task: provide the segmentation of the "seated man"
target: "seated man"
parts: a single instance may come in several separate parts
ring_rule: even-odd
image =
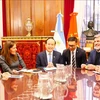
[[[45,48],[46,46],[46,50],[42,52],[40,52],[37,56],[36,62],[36,66],[37,68],[46,67],[52,67],[56,66],[57,63],[60,63],[61,53],[54,50],[56,43],[56,41],[52,38],[48,38],[46,41]]]
[[[69,65],[70,64],[74,67],[76,67],[81,68],[81,64],[84,63],[84,65],[87,61],[86,58],[86,54],[85,50],[81,49],[82,48],[77,47],[77,38],[75,37],[69,37],[68,40],[68,44],[69,48],[64,50],[62,56],[62,61],[61,62],[65,65]]]
[[[94,45],[94,50],[91,51],[90,54],[87,64],[88,64],[88,66],[84,64],[81,65],[81,68],[84,69],[88,69],[92,70],[90,69],[95,70],[96,66],[94,65],[100,65],[100,34],[96,35],[95,34]]]

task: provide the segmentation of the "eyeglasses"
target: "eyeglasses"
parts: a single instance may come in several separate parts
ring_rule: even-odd
[[[76,46],[74,45],[69,45],[69,47],[73,47],[72,48]]]
[[[93,42],[100,42],[100,40],[96,40]]]

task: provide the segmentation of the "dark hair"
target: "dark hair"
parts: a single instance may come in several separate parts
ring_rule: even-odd
[[[5,59],[7,64],[10,65],[11,65],[11,58],[12,56],[12,60],[14,61],[18,60],[17,55],[15,55],[11,56],[11,55],[10,52],[10,48],[12,48],[16,43],[17,42],[13,41],[8,40],[8,42],[7,40],[3,46],[3,48],[1,52],[1,55],[4,56]]]
[[[93,21],[89,21],[88,24],[88,28],[92,29],[94,26],[94,25]]]
[[[69,37],[68,39],[68,43],[70,41],[75,41],[77,44],[77,38],[75,37]]]
[[[50,39],[54,40],[54,41],[56,45],[56,42],[54,38],[53,37],[49,37],[46,41],[45,43],[47,44],[47,41]]]

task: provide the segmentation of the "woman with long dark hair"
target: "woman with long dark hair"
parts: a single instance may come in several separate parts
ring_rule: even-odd
[[[0,64],[2,68],[3,72],[8,72],[12,74],[13,73],[17,73],[17,70],[19,70],[19,66],[23,66],[21,67],[26,68],[26,66],[24,62],[19,54],[18,52],[17,54],[16,42],[15,41],[11,41],[9,40],[8,42],[7,40],[3,46],[3,49],[2,49],[0,57]]]

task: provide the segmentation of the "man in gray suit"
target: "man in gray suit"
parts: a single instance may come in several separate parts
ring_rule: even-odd
[[[48,67],[52,67],[56,66],[56,64],[60,63],[61,53],[57,51],[54,50],[56,44],[56,40],[55,42],[54,38],[48,38],[45,43],[46,50],[42,52],[40,52],[37,56],[36,63],[36,67],[39,68]]]

